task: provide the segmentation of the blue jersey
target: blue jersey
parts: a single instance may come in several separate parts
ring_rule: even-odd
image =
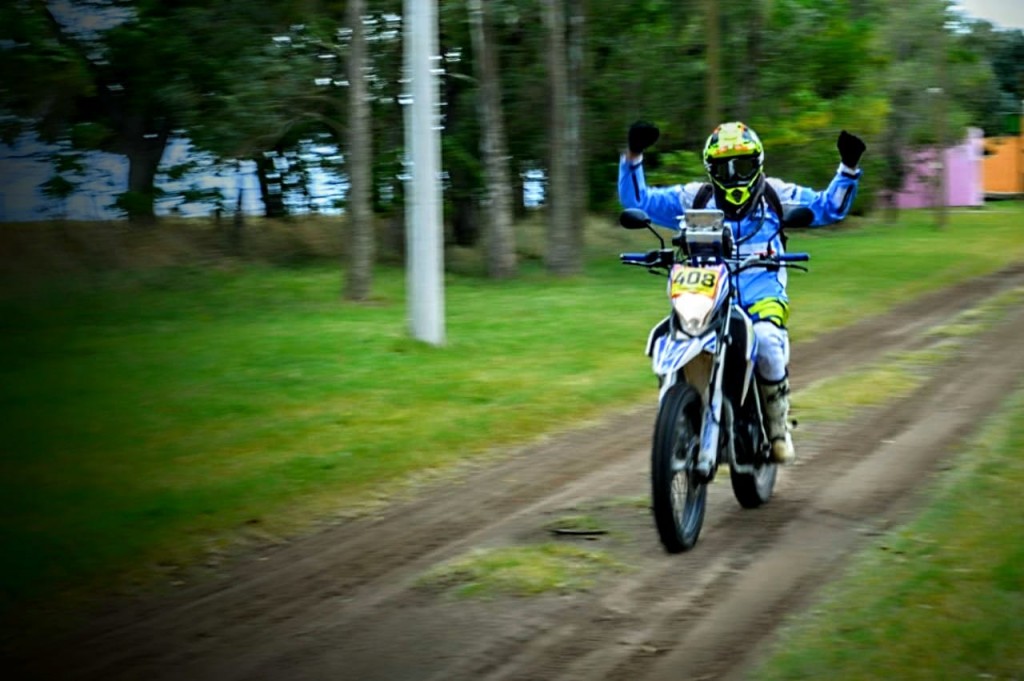
[[[645,211],[655,224],[675,230],[679,229],[679,218],[692,206],[697,193],[703,183],[695,182],[665,187],[647,187],[642,162],[630,163],[623,155],[619,168],[618,193],[623,208],[639,208]],[[774,178],[767,178],[784,207],[806,206],[814,213],[813,227],[835,223],[846,217],[855,196],[861,171],[849,169],[841,165],[826,190],[818,191]],[[738,257],[771,250],[784,253],[779,217],[763,202],[739,221],[727,220],[733,231],[738,247]],[[781,267],[777,273],[762,269],[752,269],[740,273],[739,290],[741,304],[746,307],[766,298],[774,298],[788,302],[786,291],[786,269]],[[706,208],[717,208],[713,194],[707,202]]]

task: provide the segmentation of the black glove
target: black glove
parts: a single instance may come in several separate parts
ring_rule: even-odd
[[[837,141],[837,147],[843,164],[850,169],[856,168],[862,155],[866,149],[865,143],[857,136],[849,133],[845,130],[842,130]]]
[[[640,154],[648,147],[654,144],[658,139],[660,135],[660,130],[654,125],[650,123],[642,121],[637,121],[630,126],[628,136],[628,146],[630,151],[634,154]]]

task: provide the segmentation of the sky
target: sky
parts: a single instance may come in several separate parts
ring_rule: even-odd
[[[1001,28],[1008,29],[1024,29],[1024,0],[956,0],[956,4],[966,13],[974,17],[987,20]]]

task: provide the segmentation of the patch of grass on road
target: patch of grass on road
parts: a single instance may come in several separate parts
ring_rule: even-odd
[[[820,604],[780,633],[777,652],[749,677],[765,681],[874,679],[882,677],[909,681],[943,679],[1018,679],[1024,677],[1024,523],[1019,494],[1024,483],[1024,393],[1021,388],[930,493],[933,501],[915,521],[885,536],[853,560],[847,577],[827,591]]]
[[[584,533],[588,532],[599,533],[603,533],[608,531],[607,524],[590,514],[582,513],[559,516],[546,524],[545,527],[549,532],[577,532]]]
[[[601,574],[622,569],[622,565],[602,551],[586,550],[569,544],[557,543],[541,544],[476,550],[465,556],[432,569],[420,581],[421,586],[449,591],[459,597],[490,598],[502,595],[531,596],[554,592],[582,591],[590,588]]]

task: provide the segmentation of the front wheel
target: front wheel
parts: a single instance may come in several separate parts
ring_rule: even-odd
[[[667,553],[676,553],[689,550],[695,545],[701,531],[706,507],[707,485],[703,480],[697,481],[691,471],[699,452],[702,403],[699,393],[691,386],[683,383],[672,386],[662,400],[656,423],[651,458],[652,509],[659,537]]]

